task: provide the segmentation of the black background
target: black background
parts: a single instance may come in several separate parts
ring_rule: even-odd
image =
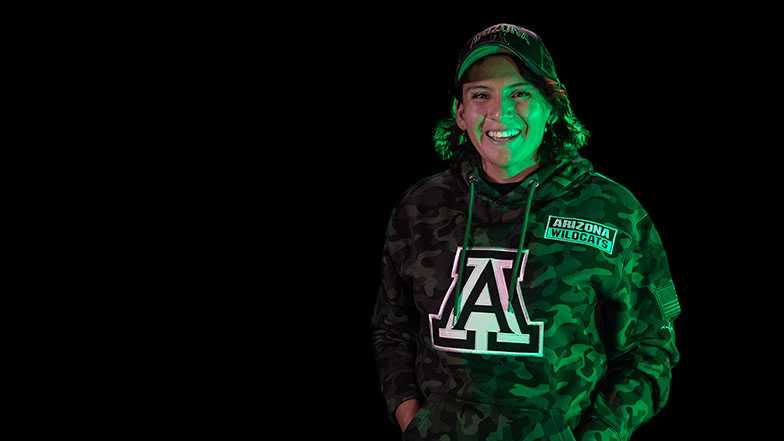
[[[223,62],[240,71],[238,84],[224,71],[225,93],[241,105],[227,107],[220,142],[226,153],[215,166],[226,192],[217,197],[219,208],[240,217],[237,232],[232,220],[222,219],[234,247],[222,264],[232,266],[225,289],[232,290],[246,282],[251,286],[227,312],[244,318],[243,335],[233,340],[260,371],[249,378],[253,406],[274,402],[278,417],[298,430],[343,439],[397,440],[400,431],[387,420],[370,343],[369,321],[380,280],[380,259],[387,219],[402,193],[417,180],[445,169],[431,146],[433,122],[449,114],[451,78],[460,47],[476,32],[498,22],[516,23],[539,33],[554,58],[559,77],[566,84],[576,114],[593,134],[583,153],[597,170],[629,188],[647,209],[663,239],[683,311],[675,326],[681,361],[674,369],[670,400],[663,412],[636,432],[634,440],[683,439],[689,434],[704,439],[754,439],[768,420],[765,398],[775,367],[769,359],[770,345],[764,341],[772,325],[764,311],[775,295],[766,278],[769,273],[763,220],[770,209],[776,173],[768,167],[775,145],[764,133],[770,125],[771,74],[761,62],[769,56],[767,28],[758,17],[727,10],[714,17],[705,12],[614,9],[589,13],[548,10],[489,13],[457,8],[438,15],[387,8],[375,12],[326,10],[323,17],[309,9],[308,18],[270,13],[270,26],[247,32],[229,30],[225,45],[211,48]]]
[[[683,311],[676,324],[682,360],[674,369],[670,401],[660,415],[637,431],[636,440],[683,439],[686,432],[708,439],[730,439],[757,431],[765,406],[756,397],[765,387],[760,346],[757,296],[763,285],[757,260],[750,248],[756,239],[755,221],[743,213],[753,212],[766,188],[749,180],[755,176],[761,111],[754,92],[758,77],[744,69],[737,56],[753,59],[758,40],[752,33],[676,15],[651,16],[643,11],[618,19],[556,19],[548,14],[464,14],[463,19],[440,18],[347,22],[325,34],[324,57],[318,57],[311,72],[321,79],[302,108],[325,122],[313,147],[319,150],[316,176],[304,176],[306,182],[319,188],[302,213],[312,235],[319,282],[310,296],[325,296],[317,341],[312,353],[319,354],[309,379],[314,388],[324,388],[319,409],[327,427],[371,435],[376,439],[399,439],[399,430],[386,420],[370,346],[368,322],[378,286],[380,255],[387,218],[402,192],[416,181],[445,168],[431,148],[430,135],[435,120],[448,114],[449,87],[459,48],[474,33],[495,22],[510,22],[529,27],[541,36],[553,56],[562,81],[567,85],[576,113],[594,134],[583,153],[598,170],[629,188],[648,210],[664,241]]]

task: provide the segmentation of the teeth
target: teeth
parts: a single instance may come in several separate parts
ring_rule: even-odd
[[[509,129],[511,130],[497,131],[490,131],[489,130],[488,135],[494,138],[506,138],[514,136],[520,133],[520,129]]]

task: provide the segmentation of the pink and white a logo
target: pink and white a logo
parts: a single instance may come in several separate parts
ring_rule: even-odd
[[[493,355],[542,357],[544,322],[531,321],[524,301],[522,285],[529,250],[524,250],[519,277],[514,285],[515,291],[511,297],[508,292],[508,285],[517,251],[513,249],[495,248],[471,248],[467,252],[459,319],[454,323],[454,305],[457,292],[457,275],[462,248],[457,249],[451,273],[452,282],[437,313],[429,315],[431,342],[436,349],[445,351]]]

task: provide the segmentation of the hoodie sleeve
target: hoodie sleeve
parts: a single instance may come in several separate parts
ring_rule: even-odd
[[[372,341],[382,393],[385,399],[389,418],[396,425],[395,411],[402,402],[412,398],[421,399],[415,373],[417,311],[412,300],[411,280],[401,275],[401,264],[411,252],[411,234],[405,218],[400,215],[400,211],[396,209],[392,214],[387,230],[382,255],[381,282],[371,320]]]
[[[680,359],[675,343],[673,321],[681,312],[665,253],[659,235],[646,213],[642,218],[633,225],[632,242],[627,250],[617,292],[604,294],[600,299],[599,324],[608,359],[608,370],[598,386],[592,405],[587,411],[576,434],[580,441],[626,441],[639,426],[649,420],[663,408],[669,396],[672,368]]]

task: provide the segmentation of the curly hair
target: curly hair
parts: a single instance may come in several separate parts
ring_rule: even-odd
[[[549,101],[558,117],[554,123],[549,124],[538,151],[538,160],[545,164],[557,162],[563,159],[570,159],[575,157],[579,149],[587,143],[590,133],[574,114],[565,87],[556,81],[536,75],[521,62],[515,58],[514,60],[523,77],[534,84],[537,88]],[[460,81],[453,92],[453,101],[452,116],[437,121],[433,133],[434,148],[442,160],[451,160],[452,166],[456,167],[466,154],[476,153],[465,132],[458,127],[455,114],[456,104],[462,102],[462,90],[463,82]]]

